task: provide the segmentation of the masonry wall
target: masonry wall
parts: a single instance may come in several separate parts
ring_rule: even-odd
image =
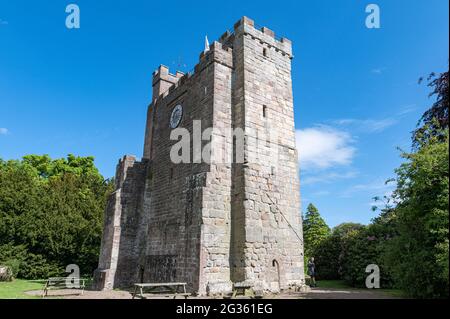
[[[275,291],[286,288],[290,285],[300,285],[304,284],[303,263],[303,241],[300,212],[298,161],[295,140],[295,133],[291,76],[291,43],[285,39],[281,41],[276,40],[272,31],[266,28],[259,30],[255,29],[252,20],[244,18],[235,27],[234,45],[236,86],[234,90],[236,95],[234,105],[236,125],[245,128],[245,163],[235,170],[234,177],[235,196],[233,206],[235,207],[234,240],[235,279],[244,280],[261,289]]]
[[[135,157],[131,156],[124,156],[119,162],[116,171],[116,189],[114,193],[110,195],[107,206],[105,216],[99,262],[99,266],[94,275],[95,287],[98,289],[111,289],[118,286],[127,286],[137,281],[136,272],[138,265],[139,254],[137,242],[138,227],[142,222],[142,212],[143,192],[145,180],[145,174],[148,164],[145,160],[141,162],[137,161]]]
[[[258,290],[274,291],[304,284],[302,229],[300,214],[299,176],[295,135],[291,73],[292,50],[290,41],[286,39],[277,40],[272,31],[266,28],[257,31],[252,20],[244,17],[235,25],[233,33],[227,32],[207,52],[203,52],[193,74],[170,74],[167,67],[161,66],[153,74],[153,98],[148,110],[143,160],[139,162],[133,157],[125,157],[119,164],[116,176],[118,189],[111,197],[107,208],[99,267],[96,273],[96,281],[98,289],[128,286],[136,282],[187,282],[189,291],[205,294],[226,293],[231,291],[233,283],[246,281]],[[174,164],[170,157],[171,148],[180,141],[180,136],[171,137],[170,118],[173,108],[180,103],[183,107],[183,115],[179,128],[185,129],[189,137],[189,163]],[[204,137],[199,149],[194,149],[193,138],[212,127],[211,138]],[[210,146],[213,156],[210,162],[193,156],[203,151]],[[240,129],[245,137],[242,143],[232,135]],[[235,162],[242,146],[243,162]],[[198,131],[194,126],[195,120],[202,126]]]
[[[189,283],[188,289],[202,293],[212,290],[216,290],[226,284],[231,291],[231,284],[229,280],[228,258],[229,244],[229,213],[227,209],[230,192],[229,169],[223,166],[206,163],[199,159],[202,163],[187,163],[173,164],[170,158],[170,151],[173,145],[178,142],[170,139],[169,119],[173,108],[180,103],[183,107],[183,117],[179,127],[187,129],[191,140],[190,161],[194,162],[193,138],[195,134],[201,134],[204,129],[224,124],[230,111],[231,73],[232,54],[217,43],[217,48],[213,45],[208,53],[202,55],[193,75],[182,77],[176,86],[172,87],[167,94],[154,102],[154,114],[151,147],[151,169],[147,183],[150,201],[145,203],[144,211],[149,215],[143,281],[184,281]],[[226,141],[215,138],[213,133],[211,147],[226,147]],[[202,131],[194,131],[194,121],[199,121]],[[202,148],[210,142],[203,141]]]
[[[232,85],[233,57],[231,49],[215,41],[208,54],[208,58],[213,60],[214,83],[211,92],[213,99],[213,103],[211,111],[213,130],[210,143],[212,156],[209,171],[206,176],[206,183],[203,190],[201,238],[200,280],[199,293],[203,294],[207,293],[211,294],[231,292],[232,286],[230,275],[231,197],[231,162],[228,156],[232,154],[233,149],[232,136]]]

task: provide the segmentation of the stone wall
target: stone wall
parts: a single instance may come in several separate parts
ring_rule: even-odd
[[[229,241],[226,236],[229,232],[229,213],[224,211],[229,192],[220,180],[223,174],[227,177],[226,169],[206,163],[189,163],[173,164],[170,159],[170,149],[177,141],[170,140],[169,118],[173,108],[180,103],[183,107],[183,119],[179,126],[188,130],[193,144],[194,129],[193,124],[195,120],[200,121],[202,129],[222,124],[231,105],[225,99],[231,95],[231,71],[232,59],[231,50],[224,49],[220,43],[214,43],[207,54],[202,54],[193,74],[184,76],[165,94],[153,102],[154,114],[151,147],[151,178],[147,182],[151,200],[145,208],[149,216],[144,268],[144,281],[187,281],[189,289],[206,293],[209,282],[227,281],[230,288],[228,261]],[[228,93],[221,92],[228,86]],[[195,153],[191,150],[191,162]],[[220,145],[212,142],[213,148]],[[209,142],[204,140],[203,146]]]
[[[230,292],[232,288],[230,273],[231,199],[231,164],[225,156],[232,153],[233,143],[230,135],[232,128],[232,82],[233,60],[232,50],[218,42],[214,42],[208,54],[215,62],[213,66],[214,78],[213,87],[211,91],[213,102],[211,113],[213,131],[211,138],[211,153],[225,155],[212,158],[210,167],[206,177],[206,183],[203,189],[201,240],[200,279],[199,292],[212,294],[217,293]]]
[[[153,98],[148,110],[143,160],[139,162],[127,156],[119,164],[117,174],[117,191],[112,195],[107,209],[99,267],[95,280],[99,289],[130,285],[135,282],[183,281],[188,283],[188,289],[201,294],[230,293],[233,282],[247,281],[257,289],[276,291],[295,285],[304,285],[302,231],[300,213],[298,162],[296,149],[291,74],[292,49],[288,39],[277,40],[273,32],[266,28],[257,31],[252,20],[244,17],[234,26],[234,32],[227,32],[210,46],[210,51],[202,53],[193,73],[170,73],[167,67],[161,66],[153,75]],[[209,162],[174,164],[170,158],[170,149],[179,140],[171,140],[170,116],[174,107],[179,104],[183,105],[183,115],[180,126],[190,133],[190,146],[197,131],[193,123],[199,120],[202,129],[213,128],[210,140],[202,142],[202,149],[209,144],[213,154],[235,155],[242,145],[244,161],[237,163],[226,157],[215,157]],[[242,129],[246,138],[242,141],[232,136],[234,129]],[[190,154],[191,163],[199,152],[191,147]]]
[[[141,208],[144,194],[143,190],[147,165],[147,161],[139,162],[132,156],[125,156],[120,160],[116,170],[116,190],[109,198],[106,210],[104,222],[101,248],[99,262],[99,266],[94,275],[94,282],[97,289],[111,289],[117,286],[127,286],[136,281],[136,277],[137,261],[139,257],[136,238],[137,230],[143,216]]]
[[[276,40],[273,31],[266,28],[255,30],[253,21],[244,17],[235,26],[233,45],[235,60],[235,96],[233,108],[236,112],[234,124],[245,129],[245,161],[243,165],[237,165],[234,175],[234,239],[235,280],[244,280],[261,289],[275,291],[286,288],[290,285],[304,285],[303,264],[303,249],[301,220],[298,165],[295,136],[291,74],[291,43],[286,39]]]

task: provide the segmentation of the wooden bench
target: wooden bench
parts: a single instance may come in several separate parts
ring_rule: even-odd
[[[251,285],[244,283],[236,283],[234,284],[233,285],[233,289],[232,298],[236,298],[237,295],[247,296],[248,295],[252,297],[254,297],[254,292]]]
[[[178,296],[182,296],[186,298],[191,295],[186,292],[186,287],[187,283],[181,282],[174,282],[172,283],[138,283],[134,284],[135,289],[132,295],[134,300],[135,296],[143,299],[147,299],[144,295],[144,289],[148,291],[146,292],[153,295],[159,295],[163,294],[167,297],[173,297],[174,299]],[[182,290],[182,292],[179,291]]]
[[[52,277],[47,279],[44,287],[43,292],[42,298],[46,297],[48,295],[48,291],[54,289],[52,290],[67,289],[81,289],[81,295],[83,294],[85,286],[85,280],[83,279],[74,279],[78,281],[78,287],[71,287],[67,285],[67,281],[72,279],[65,277]]]

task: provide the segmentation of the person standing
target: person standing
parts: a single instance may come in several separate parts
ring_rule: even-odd
[[[315,277],[316,275],[315,268],[314,257],[311,257],[308,262],[307,266],[308,270],[308,274],[310,277],[311,278],[310,287],[316,287],[316,281]]]

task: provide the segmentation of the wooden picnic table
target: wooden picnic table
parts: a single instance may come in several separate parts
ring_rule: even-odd
[[[44,287],[43,292],[42,298],[46,297],[48,295],[48,291],[52,289],[81,289],[81,295],[83,294],[85,286],[85,280],[83,279],[76,279],[74,280],[78,281],[78,285],[74,287],[71,287],[67,285],[67,280],[72,280],[65,277],[52,277],[47,279]]]
[[[144,293],[144,288],[149,293],[156,295],[163,293],[166,293],[165,296],[170,297],[174,296],[174,300],[178,296],[183,296],[187,299],[190,294],[186,292],[186,287],[187,283],[183,282],[173,282],[169,283],[138,283],[134,284],[135,287],[133,295],[133,300],[136,296],[146,300]],[[181,287],[182,292],[179,291]],[[139,289],[139,294],[137,293]]]

